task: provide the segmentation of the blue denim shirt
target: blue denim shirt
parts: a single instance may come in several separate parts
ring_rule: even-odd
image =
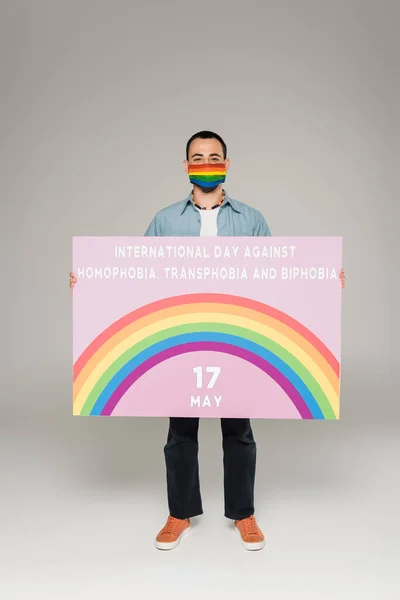
[[[192,204],[191,191],[186,199],[165,207],[157,213],[146,231],[144,236],[200,236],[201,220],[200,211]],[[217,219],[218,236],[271,236],[270,230],[262,214],[256,209],[231,198],[225,192],[225,199],[220,208]]]

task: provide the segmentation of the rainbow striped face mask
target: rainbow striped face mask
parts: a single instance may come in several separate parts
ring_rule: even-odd
[[[188,164],[189,175],[189,179],[191,183],[201,188],[203,192],[208,193],[214,191],[217,187],[219,185],[225,181],[226,177],[226,167],[224,163],[215,163],[207,164],[202,163],[202,164]]]

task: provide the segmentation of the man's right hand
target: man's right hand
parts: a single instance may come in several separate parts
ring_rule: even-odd
[[[73,293],[73,289],[77,280],[73,273],[71,271],[70,276],[69,283],[70,287],[70,291],[71,295]]]

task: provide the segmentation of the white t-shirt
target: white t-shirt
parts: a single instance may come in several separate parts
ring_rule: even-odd
[[[217,236],[218,232],[217,223],[217,217],[220,209],[219,207],[212,210],[200,210],[201,220],[201,225],[200,236]]]

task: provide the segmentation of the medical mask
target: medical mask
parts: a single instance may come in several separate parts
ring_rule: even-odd
[[[191,183],[199,187],[203,192],[208,193],[214,191],[221,183],[225,182],[226,176],[226,167],[224,163],[215,163],[207,164],[202,163],[198,164],[188,164],[189,175],[189,179]]]

